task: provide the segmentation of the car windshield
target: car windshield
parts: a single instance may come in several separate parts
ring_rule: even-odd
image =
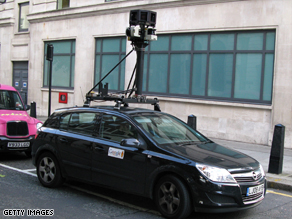
[[[141,114],[133,117],[140,125],[152,138],[156,143],[161,144],[175,144],[180,146],[185,145],[196,143],[200,143],[209,142],[209,140],[204,137],[200,134],[189,127],[184,123],[172,116],[164,114],[155,114]]]
[[[20,98],[17,92],[14,91],[0,90],[0,110],[24,110],[24,108]]]

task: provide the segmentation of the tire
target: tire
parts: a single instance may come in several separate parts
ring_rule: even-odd
[[[189,193],[186,187],[182,181],[176,177],[171,175],[166,175],[160,179],[155,187],[154,196],[155,203],[158,209],[163,216],[167,218],[173,219],[177,219],[186,218],[192,212],[190,197]]]
[[[51,188],[57,187],[61,185],[64,181],[63,177],[62,177],[60,168],[58,162],[56,158],[53,154],[49,152],[44,152],[46,153],[41,154],[37,162],[37,175],[40,182],[43,186]]]

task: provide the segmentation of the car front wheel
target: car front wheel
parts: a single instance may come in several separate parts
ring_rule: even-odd
[[[44,152],[39,158],[37,164],[37,175],[39,180],[43,186],[47,187],[51,187],[51,188],[60,186],[63,182],[64,181],[61,175],[60,167],[56,158],[53,154],[49,152]]]
[[[159,180],[155,188],[154,198],[157,207],[160,212],[164,217],[173,219],[171,218],[179,219],[187,217],[191,213],[192,209],[191,207],[190,196],[186,187],[182,181],[176,177],[171,175],[166,175]]]

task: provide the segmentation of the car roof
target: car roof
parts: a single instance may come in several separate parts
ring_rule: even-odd
[[[6,90],[15,91],[17,90],[13,87],[8,85],[0,84],[0,90]]]
[[[74,107],[69,107],[56,109],[54,113],[56,114],[70,112],[82,111],[101,112],[99,111],[106,112],[113,112],[125,114],[146,113],[160,113],[160,112],[148,109],[143,108],[127,107],[120,107],[120,109],[118,109],[114,106],[94,106],[86,107],[80,106],[76,106]]]

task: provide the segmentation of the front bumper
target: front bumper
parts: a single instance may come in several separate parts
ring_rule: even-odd
[[[17,151],[31,151],[31,148],[33,143],[35,139],[35,136],[30,136],[26,138],[9,138],[2,136],[0,136],[0,152]]]
[[[201,183],[198,184],[192,188],[193,192],[193,200],[194,210],[198,212],[216,213],[231,212],[235,211],[248,209],[254,207],[258,205],[262,202],[264,198],[266,193],[267,183],[265,177],[259,180],[251,183],[242,183],[226,184],[220,183],[206,182],[205,184]],[[258,186],[263,184],[265,189],[261,192],[253,195],[247,196],[247,189],[253,187]]]

